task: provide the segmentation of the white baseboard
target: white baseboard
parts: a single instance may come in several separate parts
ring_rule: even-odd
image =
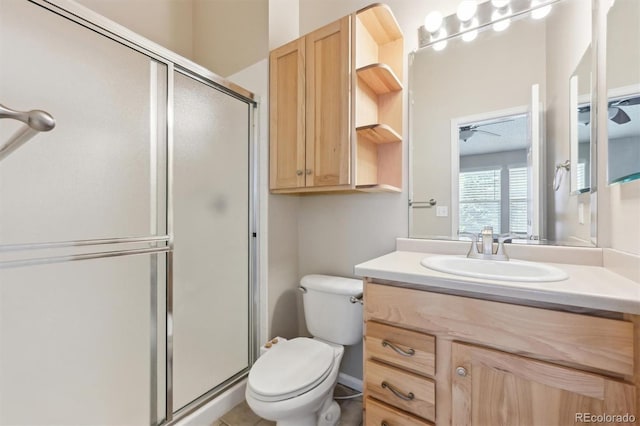
[[[176,426],[208,426],[221,417],[245,399],[246,378],[226,391],[216,398],[185,418],[176,423]]]
[[[338,378],[338,383],[339,383],[352,389],[362,392],[363,390],[363,382],[362,380],[346,374],[341,372],[340,371]]]

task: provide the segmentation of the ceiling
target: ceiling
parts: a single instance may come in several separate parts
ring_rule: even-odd
[[[492,120],[466,123],[463,126],[477,126],[477,131],[472,134],[465,142],[461,138],[459,142],[460,152],[460,156],[476,155],[515,150],[528,148],[529,142],[528,119],[526,114],[516,115],[518,116],[504,117]],[[488,134],[483,132],[489,132],[494,133],[497,135]]]

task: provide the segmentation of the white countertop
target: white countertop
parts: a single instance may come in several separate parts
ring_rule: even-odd
[[[421,265],[419,261],[425,257],[441,254],[406,251],[396,251],[355,266],[355,275],[409,284],[413,288],[427,287],[464,292],[536,302],[550,303],[583,308],[636,314],[640,314],[640,284],[626,278],[600,266],[591,266],[555,263],[547,263],[567,272],[569,276],[568,280],[553,282],[512,282],[470,278],[431,270]]]

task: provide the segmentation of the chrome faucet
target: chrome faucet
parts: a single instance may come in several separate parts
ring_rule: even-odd
[[[462,233],[459,235],[471,237],[471,246],[467,254],[468,258],[482,259],[499,260],[507,261],[509,258],[505,251],[504,244],[505,240],[512,237],[508,234],[498,238],[498,246],[496,252],[493,251],[493,228],[490,226],[485,226],[480,234],[481,240],[482,251],[478,251],[478,236],[474,233]]]

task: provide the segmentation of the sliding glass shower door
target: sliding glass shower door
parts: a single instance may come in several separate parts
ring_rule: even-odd
[[[181,416],[243,377],[248,371],[255,349],[253,281],[253,117],[255,105],[248,92],[239,93],[205,70],[88,12],[72,1],[0,0],[0,104],[19,111],[45,109],[57,121],[54,130],[40,133],[8,154],[5,146],[25,124],[0,110],[0,399],[0,425],[124,425],[161,424]]]
[[[250,155],[250,106],[245,102],[235,98],[189,75],[175,72],[174,77],[173,207],[174,247],[173,262],[173,398],[175,411],[248,368],[250,364],[250,307],[249,294],[250,272]]]

